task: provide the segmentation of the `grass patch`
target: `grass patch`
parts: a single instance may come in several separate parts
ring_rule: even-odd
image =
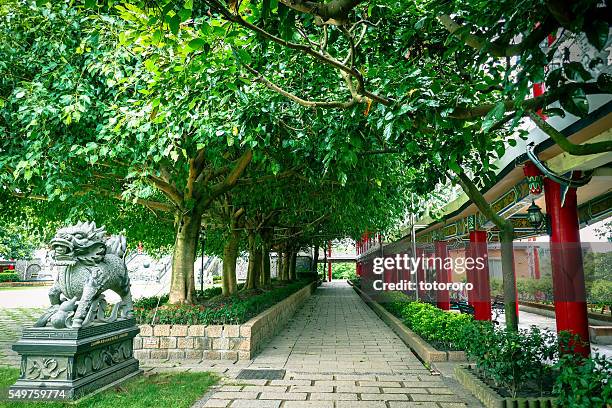
[[[200,373],[193,372],[173,373],[160,373],[147,376],[142,376],[135,378],[103,392],[74,402],[26,402],[0,401],[0,408],[25,408],[29,407],[54,408],[72,407],[85,408],[117,408],[121,407],[142,408],[156,407],[189,408],[214,384],[218,381],[218,377],[213,374],[204,372]],[[14,368],[0,368],[0,389],[5,390],[15,382],[19,375],[19,370]]]

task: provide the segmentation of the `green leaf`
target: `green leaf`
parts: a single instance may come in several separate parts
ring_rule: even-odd
[[[456,174],[460,174],[462,171],[459,165],[453,160],[452,160],[448,162],[448,165],[450,169],[451,170]]]
[[[181,21],[181,19],[179,15],[175,14],[174,16],[168,18],[168,24],[171,32],[176,35],[178,33]]]
[[[588,101],[586,95],[582,89],[575,89],[570,93],[563,95],[560,99],[561,106],[570,113],[579,117],[584,117],[588,114],[589,108]]]
[[[197,50],[203,47],[206,43],[206,42],[204,39],[200,38],[195,38],[188,43],[188,46],[193,50]]]
[[[559,108],[548,108],[543,111],[543,115],[544,114],[547,116],[556,116],[565,117],[565,112],[563,109]]]
[[[486,132],[497,122],[502,119],[503,115],[505,111],[505,106],[503,102],[498,102],[493,109],[488,112],[483,121],[481,129],[482,132]]]
[[[607,22],[600,20],[595,21],[591,22],[585,26],[586,35],[588,40],[597,50],[601,51],[605,46],[607,42],[608,38],[609,30],[609,26]]]
[[[592,79],[592,75],[583,67],[581,63],[577,62],[571,62],[564,65],[564,72],[567,78],[576,81],[587,81]]]

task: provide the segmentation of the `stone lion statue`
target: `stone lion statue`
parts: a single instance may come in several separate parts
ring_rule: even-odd
[[[124,258],[126,247],[125,237],[116,235],[107,237],[104,227],[97,228],[94,222],[79,223],[59,229],[50,243],[53,253],[52,257],[54,266],[58,269],[57,279],[49,291],[51,306],[36,323],[36,327],[44,327],[49,323],[56,328],[77,328],[86,326],[96,322],[109,322],[121,318],[132,317],[133,307],[130,289],[130,281]],[[107,304],[102,293],[110,288],[121,297],[121,302],[115,304],[109,317],[106,310]]]

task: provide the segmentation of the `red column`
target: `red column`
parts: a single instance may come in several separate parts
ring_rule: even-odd
[[[439,283],[449,283],[451,271],[446,267],[447,265],[446,261],[448,257],[448,250],[446,242],[442,241],[435,241],[435,252],[440,261],[440,262],[436,264],[436,281]],[[450,296],[448,290],[437,290],[437,307],[443,310],[450,310]]]
[[[332,245],[330,240],[328,243],[328,281],[331,282],[332,280],[332,264],[330,259],[332,254]]]
[[[562,190],[559,184],[546,178],[544,182],[546,207],[549,218],[551,234],[550,241],[554,299],[557,331],[567,331],[579,336],[584,344],[574,344],[576,352],[585,356],[590,354],[585,284],[583,266],[582,253],[580,244],[579,225],[577,207],[576,188],[569,188],[565,195],[565,199],[562,207]]]
[[[474,267],[471,274],[474,287],[472,291],[474,295],[474,299],[471,303],[474,308],[476,320],[491,320],[491,306],[490,287],[488,261],[487,238],[487,231],[471,231],[470,236],[471,255],[475,263],[478,258],[485,260],[480,268],[477,263]]]

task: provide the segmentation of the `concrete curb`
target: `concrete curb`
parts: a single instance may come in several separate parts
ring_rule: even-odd
[[[556,407],[556,399],[552,397],[513,398],[501,396],[466,368],[458,365],[455,369],[455,376],[458,382],[478,398],[486,408],[503,408],[526,407],[532,407],[547,408]]]

